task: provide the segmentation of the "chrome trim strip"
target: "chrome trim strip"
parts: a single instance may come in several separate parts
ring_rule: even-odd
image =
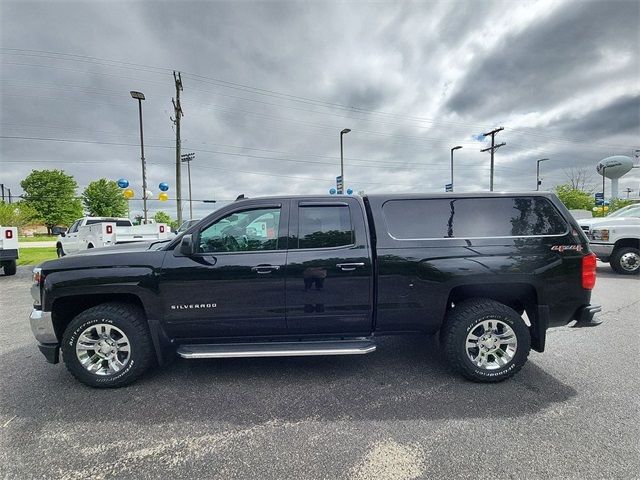
[[[218,348],[223,345],[214,345],[216,349],[209,351],[205,350],[206,345],[187,346],[187,345],[180,347],[177,352],[180,357],[188,359],[211,358],[231,358],[254,357],[274,357],[297,356],[346,355],[368,354],[376,350],[376,345],[371,343],[367,343],[360,346],[352,346],[339,348],[323,347],[318,346],[313,348],[303,349],[305,348],[291,349],[284,348],[278,349],[261,349],[259,344],[252,348],[248,346],[246,350],[222,350]],[[234,344],[229,344],[232,349]],[[190,347],[197,347],[197,349],[193,349]]]
[[[30,316],[30,323],[31,329],[37,341],[43,344],[57,344],[58,340],[55,333],[53,325],[51,312],[47,312],[40,310],[33,309]]]

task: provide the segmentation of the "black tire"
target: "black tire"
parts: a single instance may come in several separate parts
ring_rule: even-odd
[[[63,257],[66,255],[61,244],[57,244],[56,247],[56,251],[58,259],[59,258]]]
[[[440,336],[444,354],[452,369],[471,381],[490,383],[502,381],[512,376],[520,370],[526,362],[530,351],[531,340],[529,330],[527,326],[515,310],[505,305],[490,299],[475,298],[458,303],[448,314]],[[487,320],[497,320],[510,326],[515,334],[517,345],[512,359],[503,366],[491,370],[480,367],[473,363],[467,352],[467,335],[471,332],[477,331],[480,323]],[[492,354],[488,354],[488,358],[492,358]]]
[[[117,303],[106,303],[91,308],[81,313],[74,318],[67,327],[63,336],[62,346],[63,360],[69,372],[81,382],[92,387],[107,388],[120,387],[131,383],[143,374],[153,362],[154,351],[150,334],[144,315],[140,309],[134,306]],[[76,345],[81,334],[89,327],[101,324],[108,324],[122,331],[127,337],[130,348],[128,361],[121,370],[115,373],[99,375],[88,371],[82,364],[76,353]]]
[[[16,260],[10,260],[3,264],[4,272],[5,276],[11,276],[16,274],[17,270],[17,264]]]
[[[624,275],[635,275],[640,274],[640,250],[632,247],[619,247],[614,250],[610,260],[610,264],[612,268],[616,273]]]

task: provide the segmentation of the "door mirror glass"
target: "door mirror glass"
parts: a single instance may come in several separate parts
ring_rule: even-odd
[[[195,252],[192,235],[188,234],[183,236],[180,243],[179,250],[182,255],[189,256],[193,255]]]

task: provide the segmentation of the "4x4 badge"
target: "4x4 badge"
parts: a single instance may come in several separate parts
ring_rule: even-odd
[[[570,250],[577,251],[582,251],[583,249],[582,245],[555,245],[551,247],[551,251],[556,251],[561,252]]]

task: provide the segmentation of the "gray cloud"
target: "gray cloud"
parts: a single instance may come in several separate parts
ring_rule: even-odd
[[[465,148],[456,152],[456,185],[465,190],[488,188],[488,156],[471,137],[504,121],[505,131],[499,136],[508,144],[496,154],[496,185],[501,189],[532,189],[535,185],[534,159],[546,156],[554,160],[545,164],[545,187],[564,181],[563,170],[571,166],[592,167],[599,159],[614,153],[629,153],[638,146],[639,57],[637,26],[640,16],[636,2],[588,2],[559,4],[549,16],[528,18],[520,29],[496,28],[496,17],[506,26],[519,22],[524,9],[506,2],[353,3],[251,2],[16,2],[1,2],[0,130],[4,138],[0,140],[0,181],[19,193],[19,182],[34,168],[62,168],[75,176],[82,188],[93,179],[127,177],[137,189],[140,183],[137,106],[128,94],[133,88],[145,92],[144,119],[149,185],[169,181],[172,201],[167,204],[152,203],[152,207],[175,211],[175,157],[171,99],[174,94],[172,69],[183,71],[183,151],[194,151],[193,188],[195,199],[232,200],[237,194],[324,193],[332,186],[339,169],[339,131],[347,126],[353,130],[345,139],[347,185],[367,191],[441,191],[449,179],[449,147],[459,144]],[[598,96],[599,102],[572,113],[568,102],[586,94]],[[510,129],[511,122],[528,113],[537,128]],[[211,209],[211,204],[196,203],[197,217]],[[611,89],[613,79],[626,87],[624,95]],[[495,34],[496,47],[486,48],[483,39]],[[28,51],[24,49],[80,55],[73,57]],[[561,112],[552,118],[541,118],[554,108]],[[638,183],[637,170],[624,179]],[[184,169],[183,193],[188,191]]]

